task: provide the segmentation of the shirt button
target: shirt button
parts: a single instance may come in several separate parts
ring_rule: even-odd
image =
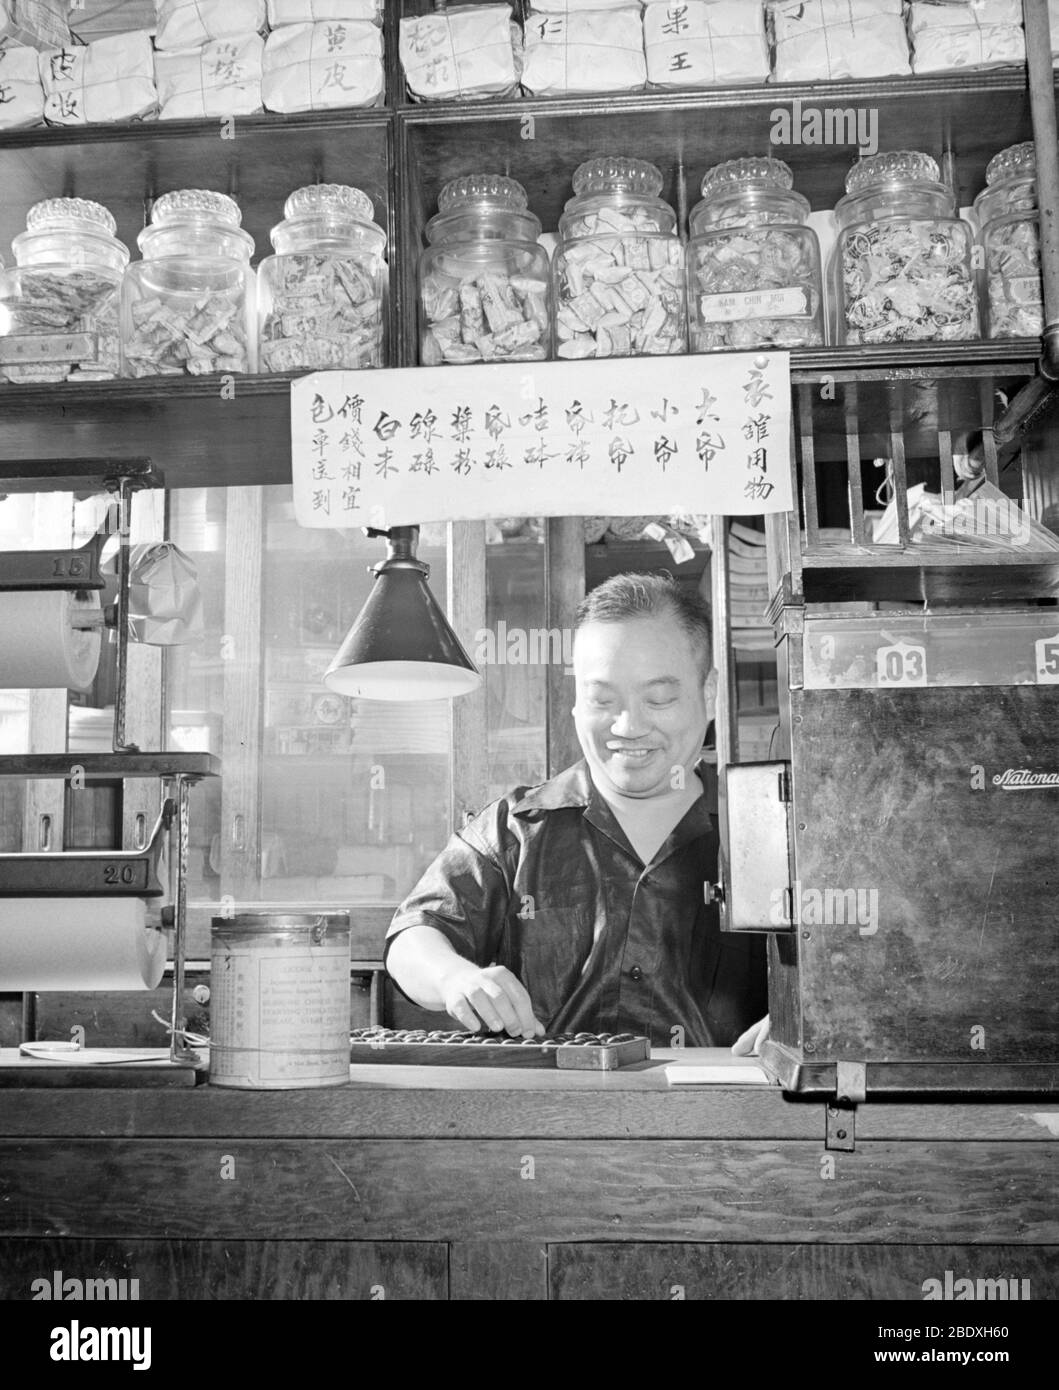
[[[638,982],[643,979],[644,972],[638,965],[631,968],[629,974],[631,979]]]

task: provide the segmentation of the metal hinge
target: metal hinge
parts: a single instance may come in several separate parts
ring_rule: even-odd
[[[790,803],[792,799],[790,769],[785,767],[779,773],[779,799],[784,803]]]
[[[825,1149],[852,1153],[855,1149],[855,1127],[856,1105],[866,1100],[866,1065],[862,1063],[838,1062],[836,1066],[836,1100],[827,1106],[826,1119]]]

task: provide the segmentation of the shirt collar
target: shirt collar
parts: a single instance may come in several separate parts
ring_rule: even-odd
[[[510,806],[511,814],[517,815],[538,810],[555,810],[567,808],[587,809],[591,805],[605,803],[593,784],[586,760],[582,759],[549,780],[529,789]],[[717,805],[716,772],[712,765],[700,761],[695,768],[704,784],[706,810],[716,815]]]

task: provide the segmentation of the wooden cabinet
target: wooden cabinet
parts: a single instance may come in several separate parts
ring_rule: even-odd
[[[62,1092],[0,1090],[0,1298],[29,1299],[32,1279],[53,1275],[140,1280],[140,1298],[365,1299],[380,1285],[388,1298],[698,1300],[921,1300],[927,1279],[1015,1280],[993,1299],[1042,1301],[1056,1297],[1058,1228],[1052,1198],[1058,1113],[1054,1104],[869,1103],[857,1108],[855,1152],[825,1149],[826,1105],[790,1102],[773,1086],[668,1087],[658,1055],[648,1064],[607,1075],[518,1069],[353,1067],[351,1087],[271,1093],[220,1090]]]

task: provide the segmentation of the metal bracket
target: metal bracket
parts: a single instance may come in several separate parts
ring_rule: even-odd
[[[164,487],[164,475],[146,458],[121,459],[103,458],[21,460],[20,461],[0,460],[0,496],[16,493],[55,491],[67,491],[86,496],[102,491],[115,491],[120,480],[127,479],[132,487]]]
[[[825,1144],[826,1149],[852,1153],[855,1149],[855,1128],[856,1106],[866,1100],[866,1064],[839,1061],[836,1065],[836,1100],[827,1106]]]
[[[117,850],[0,855],[1,882],[0,897],[77,897],[82,896],[159,897],[163,891],[159,877],[159,861],[164,841],[177,809],[175,801],[166,798],[148,843],[143,850],[132,852]]]
[[[99,591],[105,589],[105,580],[101,571],[101,553],[106,537],[101,531],[80,548],[6,552],[0,556],[0,590],[44,590]]]

